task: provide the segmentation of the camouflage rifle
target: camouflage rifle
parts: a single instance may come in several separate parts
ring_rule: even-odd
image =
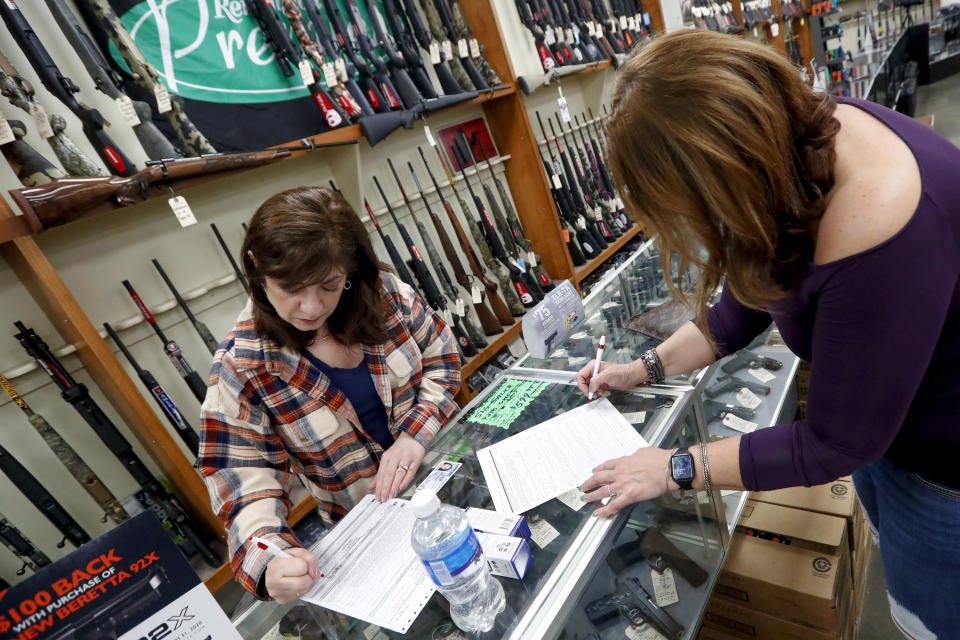
[[[77,16],[62,0],[45,0],[48,8],[92,79],[97,89],[115,101],[126,97],[121,78],[109,65],[97,47],[83,29]],[[153,115],[149,105],[142,101],[131,101],[139,123],[132,125],[132,129],[149,157],[155,160],[183,156],[157,128],[152,120]]]
[[[127,520],[129,516],[117,499],[96,474],[80,457],[77,453],[42,416],[34,412],[24,399],[20,396],[5,377],[0,374],[0,386],[21,410],[31,424],[42,437],[47,445],[76,480],[104,511],[103,521],[110,519],[117,523]]]
[[[104,170],[87,157],[64,132],[65,128],[65,121],[61,116],[54,114],[47,117],[50,127],[50,134],[46,139],[63,167],[70,176],[90,176],[105,175]],[[28,81],[21,76],[2,52],[0,52],[0,94],[6,97],[16,106],[32,115],[37,109],[42,109],[35,98],[35,91]]]
[[[490,85],[494,87],[503,84],[502,81],[496,72],[489,64],[482,52],[483,47],[478,42],[475,50],[477,55],[473,55],[474,50],[471,50],[471,56],[482,75]],[[468,41],[475,40],[475,37],[469,24],[463,14],[460,5],[459,0],[450,0],[450,5],[453,21],[459,35]]]
[[[101,28],[116,47],[128,66],[135,82],[153,95],[158,86],[163,86],[159,79],[159,74],[155,68],[147,62],[131,36],[109,4],[109,0],[76,0],[75,4],[83,17],[90,26],[95,25]],[[178,96],[170,94],[171,109],[164,114],[170,122],[185,152],[194,156],[205,154],[216,153],[216,150],[190,120],[183,109],[183,100]]]
[[[74,94],[80,90],[72,81],[61,72],[16,4],[13,0],[5,0],[0,5],[0,14],[8,29],[32,67],[39,77],[44,87],[77,117],[82,124],[83,132],[109,170],[116,175],[124,176],[131,175],[136,172],[136,167],[110,137],[104,129],[105,120],[98,111],[79,102]]]
[[[442,21],[433,0],[423,0],[420,4],[426,16],[432,42],[428,43],[426,47],[429,51],[432,46],[438,47],[441,62],[446,62],[455,80],[461,87],[468,88],[473,85],[458,57],[454,55],[447,56],[441,43],[447,40]]]
[[[454,55],[459,55],[461,64],[470,78],[472,85],[481,91],[489,90],[489,85],[478,70],[469,54],[469,47],[465,36],[459,31],[447,0],[424,0],[425,2],[433,1],[437,9],[448,37],[452,44]],[[463,48],[467,48],[467,55],[463,55]]]
[[[22,139],[26,134],[26,126],[22,121],[9,119],[8,123],[16,140],[0,146],[0,150],[23,186],[32,187],[46,184],[60,178],[66,177],[66,173],[51,163]]]

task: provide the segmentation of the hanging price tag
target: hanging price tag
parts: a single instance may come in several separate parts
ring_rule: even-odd
[[[443,54],[446,59],[449,59],[453,57],[452,48],[452,43],[448,40],[444,40],[441,45]]]
[[[530,267],[537,267],[537,258],[535,253],[531,250],[526,253],[527,264],[528,263]]]
[[[544,41],[548,46],[553,44],[556,42],[556,38],[553,29],[548,27],[544,35]]]
[[[34,103],[30,108],[29,113],[33,118],[37,127],[39,135],[45,139],[52,137],[54,133],[48,117],[44,109],[38,103]]]
[[[174,213],[181,227],[187,227],[197,223],[197,221],[189,205],[183,196],[175,196],[168,199],[168,203],[171,209]]]
[[[424,125],[424,132],[429,145],[435,148],[436,144],[429,126]]]
[[[480,46],[476,38],[471,38],[469,41],[469,45],[470,53],[471,57],[479,57],[481,54]]]
[[[4,116],[0,113],[0,145],[4,145],[12,142],[16,140],[16,138],[9,123]]]
[[[774,38],[778,37],[780,30],[779,23],[775,22],[773,22],[770,26],[771,30],[771,34]]]
[[[438,43],[432,41],[429,46],[429,52],[431,63],[435,65],[441,63],[440,47]]]
[[[759,368],[761,369],[748,369],[748,373],[753,377],[762,383],[765,383],[776,378],[774,374],[765,369]]]
[[[466,40],[461,38],[457,43],[458,49],[458,53],[460,58],[465,58],[469,57],[469,48]]]
[[[479,283],[474,282],[471,286],[471,298],[473,304],[481,304],[483,301],[483,289]]]
[[[328,88],[333,88],[337,85],[339,81],[337,77],[335,68],[333,64],[328,62],[323,65],[322,70],[324,78],[324,82]]]
[[[637,25],[636,20],[632,17],[628,19],[628,25],[627,29],[633,31],[637,30]]]
[[[314,80],[310,60],[304,59],[298,63],[298,69],[301,79],[302,85],[307,86],[313,84]]]
[[[580,510],[586,503],[583,499],[584,494],[578,488],[574,488],[556,497],[558,500],[573,510],[576,511]]]
[[[756,430],[757,424],[743,419],[731,413],[729,413],[723,417],[722,423],[729,428],[745,433],[750,433]]]
[[[350,79],[346,70],[346,66],[344,62],[341,58],[337,58],[335,62],[335,68],[337,76],[341,82],[345,82]]]
[[[552,174],[551,177],[553,185],[555,189],[562,189],[562,183],[558,175],[556,174]]]
[[[566,32],[566,42],[570,44],[574,44],[576,42],[574,34],[574,31],[571,29],[566,29],[565,34]]]
[[[562,89],[558,86],[559,97],[557,101],[558,103],[563,121],[567,123],[571,122],[568,104],[566,99],[562,93]]]
[[[655,570],[651,570],[651,578],[654,589],[656,604],[660,607],[668,606],[679,601],[674,577],[672,569],[666,568],[662,573]]]
[[[754,409],[761,404],[762,400],[749,389],[747,388],[741,388],[736,396],[737,401],[743,406],[750,409]]]
[[[583,230],[587,229],[585,217],[581,216],[578,216],[576,223],[576,226]]]
[[[758,28],[755,26],[752,31],[754,37],[758,37]]]
[[[457,316],[463,317],[466,315],[465,306],[463,299],[458,297],[455,303],[455,312]]]
[[[170,96],[165,86],[159,83],[154,86],[154,93],[157,104],[158,113],[162,114],[170,111],[172,108]]]
[[[123,120],[130,126],[135,126],[141,123],[140,119],[135,109],[131,97],[124,95],[116,97],[115,102]]]
[[[627,29],[629,24],[628,19],[624,16],[620,16],[619,19],[620,28],[623,29]]]
[[[595,207],[593,213],[595,220],[599,222],[602,221],[602,211],[600,207]]]
[[[641,411],[637,412],[630,412],[623,414],[626,419],[633,425],[645,423],[646,415],[646,411]]]
[[[558,530],[553,527],[549,522],[543,519],[538,519],[528,523],[531,534],[531,539],[536,545],[542,549],[547,546],[560,535]]]

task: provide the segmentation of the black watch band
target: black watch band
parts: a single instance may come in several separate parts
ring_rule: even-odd
[[[671,478],[677,483],[681,490],[691,490],[693,481],[696,475],[693,455],[689,452],[687,447],[681,447],[670,457],[669,464],[669,470]]]

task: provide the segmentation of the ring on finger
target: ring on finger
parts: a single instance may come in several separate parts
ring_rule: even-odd
[[[403,470],[401,471],[406,472],[409,470],[409,466],[404,464],[399,464],[397,468],[398,471]]]
[[[613,498],[616,494],[612,491],[611,486],[610,484],[606,484],[605,487],[609,497]]]

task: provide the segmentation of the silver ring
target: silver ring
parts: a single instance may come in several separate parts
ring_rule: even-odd
[[[612,490],[610,484],[606,485],[605,486],[605,487],[608,493],[608,496],[612,498],[616,495]]]
[[[398,464],[398,470],[402,470],[406,473],[409,469],[408,465],[402,464]]]

